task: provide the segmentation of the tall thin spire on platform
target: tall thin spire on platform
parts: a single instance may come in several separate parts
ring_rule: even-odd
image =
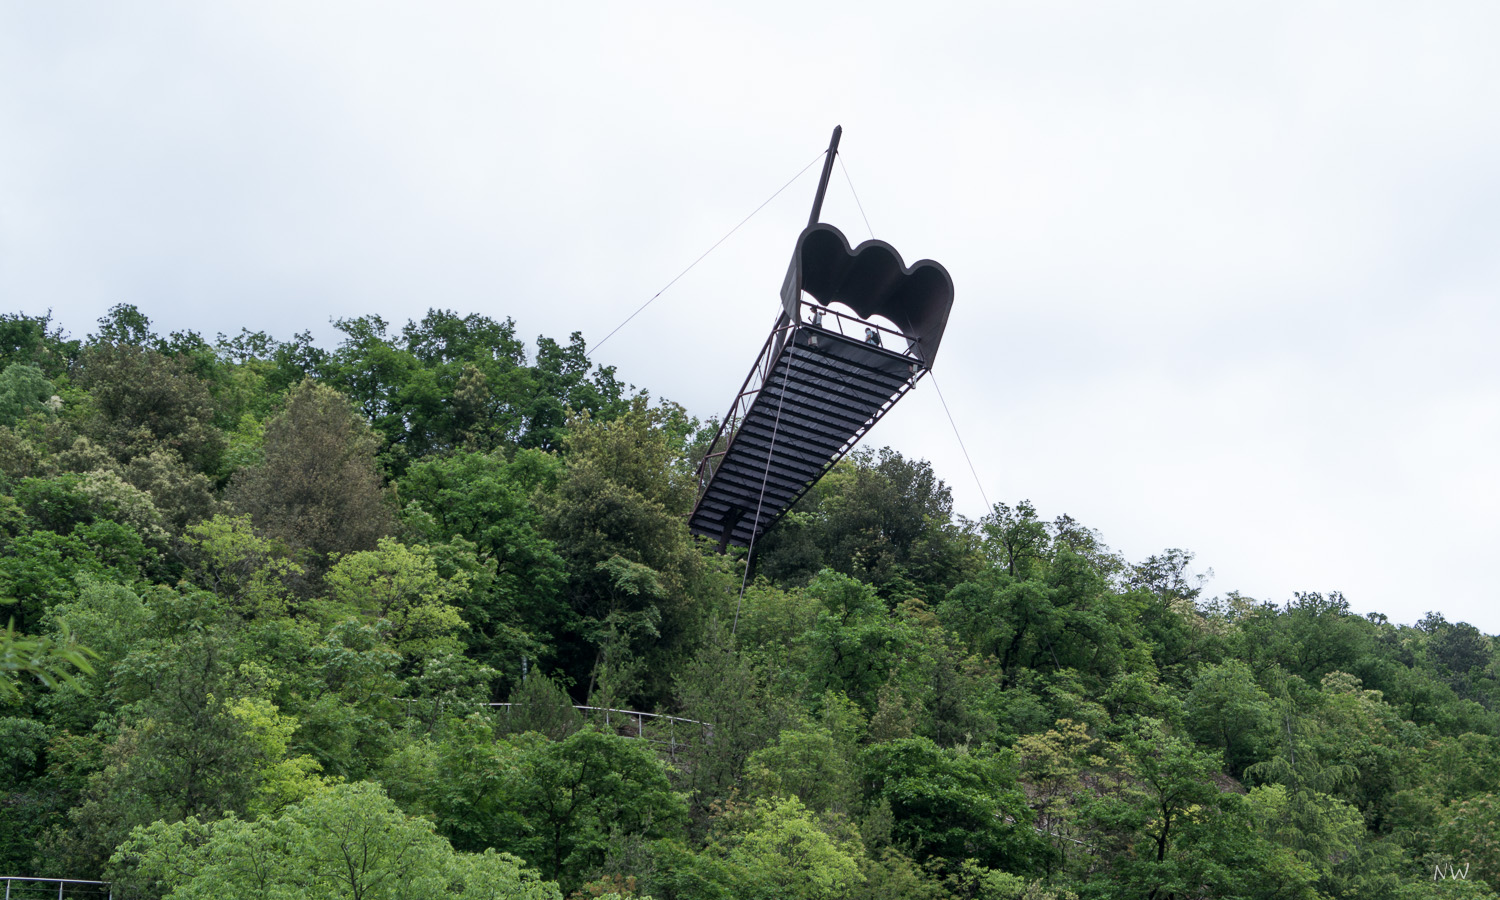
[[[825,197],[842,132],[841,125],[835,125],[825,159],[808,224],[812,225],[817,223],[820,219],[822,205]]]

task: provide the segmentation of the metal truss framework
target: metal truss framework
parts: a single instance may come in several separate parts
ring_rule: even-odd
[[[802,307],[820,313],[823,326],[781,316],[736,397],[698,470],[699,495],[689,526],[692,531],[728,545],[749,546],[852,449],[877,421],[928,372],[913,341],[899,332],[803,302]],[[907,347],[901,352],[866,340],[865,328],[874,329],[883,343]]]

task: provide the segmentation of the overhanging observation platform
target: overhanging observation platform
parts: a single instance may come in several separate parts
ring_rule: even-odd
[[[698,499],[689,522],[690,531],[726,545],[750,546],[828,471],[927,373],[938,349],[953,297],[952,281],[941,265],[926,259],[907,268],[891,245],[871,240],[851,249],[841,232],[829,224],[813,224],[800,235],[782,292],[783,309],[698,470]],[[844,303],[855,315],[829,309],[828,303]],[[877,315],[895,325],[894,329],[870,320]]]

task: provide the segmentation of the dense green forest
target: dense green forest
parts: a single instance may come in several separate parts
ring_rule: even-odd
[[[1208,597],[1184,549],[1127,561],[1085,524],[1019,500],[965,521],[929,464],[887,449],[860,451],[839,464],[761,543],[742,599],[743,553],[724,556],[686,531],[694,465],[713,429],[589,362],[580,335],[528,345],[510,322],[434,310],[398,329],[374,316],[337,322],[339,344],[321,348],[310,336],[158,334],[137,308],[119,305],[82,339],[43,316],[0,315],[0,511],[0,671],[0,874],[111,879],[117,898],[549,898],[982,900],[1493,897],[1500,884],[1500,661],[1493,638],[1433,612],[1412,627],[1353,613],[1339,593]]]

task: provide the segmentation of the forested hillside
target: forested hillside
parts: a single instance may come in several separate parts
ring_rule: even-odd
[[[374,317],[336,322],[343,340],[325,348],[308,336],[156,334],[140,310],[120,305],[81,339],[44,316],[0,315],[0,618],[13,624],[0,638],[0,874],[112,879],[116,898],[652,897],[656,900],[1174,898],[1492,898],[1500,884],[1500,661],[1492,638],[1434,612],[1413,627],[1353,613],[1337,592],[1266,598],[1205,595],[1188,550],[1128,561],[1085,524],[1025,500],[998,505],[979,522],[955,518],[947,487],[926,462],[871,448],[842,461],[763,541],[741,601],[744,554],[724,556],[686,532],[694,466],[711,428],[588,361],[581,337],[526,343],[510,322],[435,310],[399,328]],[[1429,606],[1443,607],[1440,572]]]

